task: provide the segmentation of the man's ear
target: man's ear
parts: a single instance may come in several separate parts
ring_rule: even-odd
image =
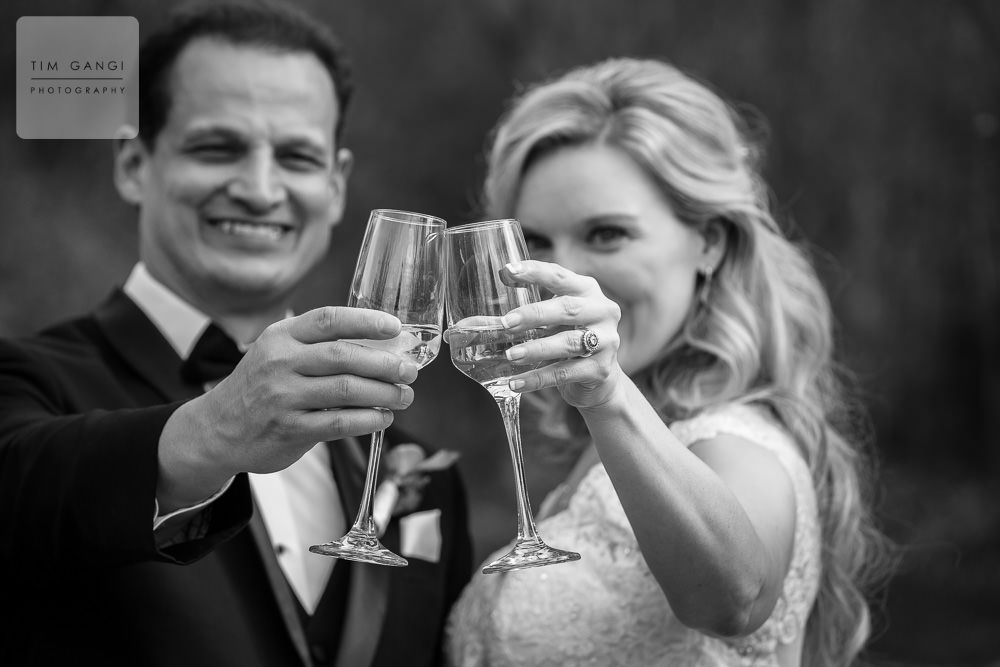
[[[731,223],[721,218],[713,218],[704,224],[701,233],[704,242],[701,266],[709,269],[713,272],[718,268],[722,261],[726,251],[728,239],[728,231],[727,226]]]
[[[131,132],[124,128],[116,134],[114,141],[114,182],[121,197],[126,201],[139,206],[142,202],[150,156],[145,143]],[[124,138],[127,136],[134,136],[134,138]]]
[[[342,148],[337,151],[330,176],[333,195],[331,218],[333,226],[338,224],[342,218],[346,202],[347,182],[353,168],[353,153],[348,149]]]

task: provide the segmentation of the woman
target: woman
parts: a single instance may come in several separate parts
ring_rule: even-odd
[[[578,70],[525,92],[502,119],[496,131],[484,193],[491,217],[517,217],[524,228],[533,259],[508,269],[517,279],[553,293],[553,299],[508,313],[504,324],[513,331],[544,326],[559,332],[512,348],[507,355],[519,363],[555,362],[511,379],[511,387],[524,393],[555,386],[561,401],[549,405],[581,450],[578,466],[543,505],[540,531],[549,544],[582,552],[581,562],[474,578],[451,614],[448,641],[449,658],[457,665],[577,664],[680,665],[848,665],[870,634],[865,591],[883,559],[882,538],[872,524],[862,485],[863,460],[838,427],[847,413],[831,360],[831,314],[827,298],[805,254],[784,237],[767,207],[767,191],[757,170],[756,153],[739,118],[715,93],[663,62],[617,59]]]

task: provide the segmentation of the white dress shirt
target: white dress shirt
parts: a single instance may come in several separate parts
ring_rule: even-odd
[[[306,611],[310,614],[314,612],[335,564],[335,559],[310,553],[307,547],[339,537],[346,531],[344,516],[330,465],[329,453],[325,444],[319,443],[295,463],[284,470],[268,474],[250,474],[249,479],[254,496],[284,575]],[[210,319],[154,278],[141,262],[134,267],[122,289],[150,319],[183,360],[189,356],[199,338],[210,323]],[[154,518],[154,528],[179,513],[197,509],[212,501],[228,488],[228,484],[215,495],[196,506]]]

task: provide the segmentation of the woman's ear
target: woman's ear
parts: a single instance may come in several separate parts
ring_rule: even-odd
[[[705,223],[701,231],[704,242],[701,266],[709,269],[712,273],[719,267],[725,255],[728,240],[727,221],[721,218],[713,218]]]
[[[141,205],[145,188],[146,174],[150,158],[149,152],[144,142],[139,138],[124,138],[125,131],[120,131],[114,140],[114,182],[121,197],[126,201],[135,205]]]

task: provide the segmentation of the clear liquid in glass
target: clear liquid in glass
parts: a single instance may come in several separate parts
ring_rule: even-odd
[[[428,325],[403,324],[401,332],[394,338],[382,340],[358,339],[341,339],[345,342],[349,342],[367,347],[405,355],[409,357],[422,368],[432,361],[439,353],[441,344],[441,331],[439,327]]]
[[[515,364],[506,358],[505,353],[509,348],[540,337],[540,330],[534,329],[516,333],[512,333],[501,327],[454,327],[449,330],[448,339],[451,356],[454,366],[465,375],[487,388],[500,384],[506,384],[510,377],[541,367],[547,362],[531,364]]]

